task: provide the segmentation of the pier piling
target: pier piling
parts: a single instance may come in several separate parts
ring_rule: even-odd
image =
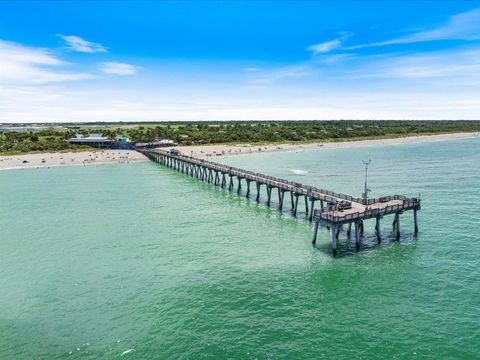
[[[381,242],[381,235],[380,220],[380,216],[377,216],[376,219],[376,225],[375,227],[378,244],[379,243]]]
[[[267,186],[267,206],[270,206],[271,198],[272,187],[268,185]]]
[[[414,212],[414,233],[417,234],[418,232],[418,228],[417,213],[417,209],[414,209],[413,214]]]
[[[314,197],[310,198],[310,210],[311,208],[310,214],[308,219],[310,220],[308,221],[312,221],[313,218],[314,208],[315,199],[313,198]]]
[[[333,255],[336,255],[337,253],[337,231],[338,225],[333,225],[331,229],[332,241],[332,251]]]
[[[295,196],[295,203],[293,211],[293,214],[296,218],[298,206],[299,196],[298,194],[293,195]]]
[[[319,223],[317,222],[315,222],[314,226],[314,230],[313,235],[312,244],[316,244],[317,235],[318,231]]]
[[[279,210],[281,211],[283,207],[283,202],[285,191],[279,188],[278,189],[279,205]]]
[[[357,249],[361,248],[360,247],[360,242],[359,225],[359,220],[355,221],[355,244]]]
[[[395,235],[397,240],[400,239],[400,214],[398,211],[395,215],[395,223],[396,223],[395,227],[395,231],[396,235]]]

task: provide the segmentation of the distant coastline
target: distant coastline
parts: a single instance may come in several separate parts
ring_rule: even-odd
[[[258,153],[315,150],[373,146],[409,144],[420,142],[439,141],[461,139],[480,137],[480,132],[464,132],[432,135],[424,135],[390,138],[331,142],[255,144],[221,144],[186,146],[176,146],[184,155],[190,155],[201,158],[211,158],[225,156],[245,155]],[[36,153],[32,154],[0,156],[0,170],[27,169],[79,165],[89,165],[115,163],[125,163],[147,161],[145,155],[133,150],[96,150],[98,151]]]
[[[218,144],[191,146],[178,146],[177,148],[185,155],[191,155],[199,158],[229,156],[242,155],[246,155],[256,153],[277,152],[313,150],[360,147],[386,145],[395,145],[408,144],[420,142],[440,141],[471,138],[480,137],[480,132],[462,132],[460,133],[455,133],[428,135],[421,135],[390,138],[372,139],[332,142],[334,141],[323,142],[301,143],[256,144]]]

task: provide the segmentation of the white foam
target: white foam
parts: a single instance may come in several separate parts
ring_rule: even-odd
[[[135,351],[135,349],[128,349],[124,351],[121,355],[122,356],[126,355],[127,354]]]
[[[308,173],[307,171],[298,169],[290,169],[289,171],[295,174],[299,175],[303,175]]]

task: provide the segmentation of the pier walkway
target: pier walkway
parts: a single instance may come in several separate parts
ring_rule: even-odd
[[[206,182],[234,191],[234,178],[237,178],[236,193],[240,195],[242,188],[242,180],[245,184],[245,196],[250,198],[250,186],[253,181],[256,187],[256,201],[259,202],[262,186],[266,187],[267,205],[271,205],[272,190],[276,189],[278,197],[278,209],[283,210],[285,193],[290,193],[291,210],[294,216],[297,216],[300,198],[304,201],[305,213],[309,221],[314,221],[314,230],[312,242],[316,243],[318,229],[320,225],[326,226],[332,232],[332,251],[336,255],[338,238],[340,229],[344,224],[348,226],[347,236],[351,236],[352,224],[354,228],[356,245],[360,248],[360,236],[363,232],[363,221],[370,219],[375,219],[377,240],[381,242],[380,221],[385,215],[394,215],[393,225],[395,230],[396,237],[400,238],[400,214],[409,210],[413,210],[414,216],[414,232],[418,232],[417,211],[421,208],[419,199],[396,195],[382,197],[375,199],[364,199],[299,183],[206,160],[168,152],[164,150],[139,150],[151,160]]]

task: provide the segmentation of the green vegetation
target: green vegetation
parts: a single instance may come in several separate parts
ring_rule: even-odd
[[[95,132],[100,132],[111,138],[119,134],[124,135],[135,141],[149,141],[166,138],[174,140],[182,145],[225,143],[270,143],[293,142],[315,142],[338,141],[380,138],[389,138],[427,134],[436,134],[460,132],[480,132],[480,121],[363,121],[343,120],[341,121],[311,121],[221,122],[193,122],[147,123],[127,124],[123,123],[93,124],[55,124],[57,127],[31,131],[13,131],[0,133],[0,153],[5,154],[24,153],[29,152],[72,151],[86,149],[85,147],[71,146],[65,140],[79,133],[86,135]]]
[[[9,155],[26,153],[43,152],[70,151],[80,151],[90,149],[87,147],[73,146],[67,143],[65,140],[73,136],[78,132],[70,130],[57,130],[45,129],[47,130],[25,131],[11,131],[3,133],[0,133],[0,154]]]

